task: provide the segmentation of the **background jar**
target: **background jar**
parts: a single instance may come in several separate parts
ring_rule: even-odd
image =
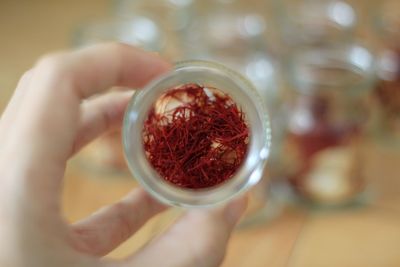
[[[288,60],[289,88],[285,96],[289,115],[286,136],[284,142],[284,161],[285,177],[289,185],[300,199],[313,204],[334,205],[339,205],[351,203],[364,191],[366,185],[362,173],[361,144],[365,125],[368,117],[367,106],[367,97],[374,80],[374,60],[370,52],[364,47],[355,43],[329,46],[322,48],[310,48],[293,53]]]
[[[256,184],[261,179],[266,160],[268,156],[271,142],[269,120],[265,105],[252,85],[242,76],[219,64],[203,61],[186,61],[176,65],[175,69],[151,83],[142,90],[137,92],[132,99],[125,115],[123,130],[123,143],[126,157],[130,170],[139,183],[151,194],[164,203],[177,206],[188,207],[210,206],[227,200]],[[169,89],[188,83],[196,83],[206,87],[212,87],[228,94],[243,112],[249,127],[249,139],[248,150],[241,166],[231,179],[214,187],[193,190],[178,187],[164,180],[150,164],[147,159],[144,149],[142,134],[144,121],[147,117],[151,107],[159,97]]]
[[[344,0],[276,0],[274,1],[278,15],[276,19],[280,28],[281,37],[284,42],[283,45],[287,45],[292,48],[302,45],[325,45],[329,42],[333,42],[340,43],[352,39],[357,23],[357,16],[355,10],[350,1]]]
[[[378,45],[380,49],[378,55],[377,73],[379,79],[374,91],[373,98],[376,109],[375,115],[373,122],[373,133],[381,143],[386,143],[390,147],[398,150],[400,146],[400,2],[396,0],[387,0],[382,2],[373,10],[371,15],[373,24],[376,35],[379,39]]]

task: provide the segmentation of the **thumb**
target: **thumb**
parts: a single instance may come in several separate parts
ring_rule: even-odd
[[[211,210],[196,210],[188,212],[180,219],[165,233],[143,248],[127,261],[133,266],[152,266],[175,267],[201,266],[208,267],[219,266],[223,259],[229,239],[234,228],[247,207],[247,197],[242,197],[233,201],[224,207]]]

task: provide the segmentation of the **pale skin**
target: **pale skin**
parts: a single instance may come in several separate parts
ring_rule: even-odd
[[[118,44],[103,44],[81,50],[51,54],[40,59],[34,67],[23,75],[11,100],[1,116],[0,125],[0,267],[93,266],[147,266],[179,267],[200,266],[210,267],[221,265],[230,235],[246,207],[246,201],[243,197],[216,209],[188,211],[168,230],[135,253],[123,260],[116,261],[102,258],[136,232],[150,218],[166,208],[149,196],[141,189],[135,189],[117,203],[103,208],[81,221],[71,224],[63,217],[61,206],[62,181],[68,160],[84,146],[104,133],[120,128],[124,111],[131,96],[130,92],[107,93],[97,97],[91,97],[104,92],[114,86],[140,88],[155,77],[169,70],[172,66],[156,55],[144,52],[130,46]]]

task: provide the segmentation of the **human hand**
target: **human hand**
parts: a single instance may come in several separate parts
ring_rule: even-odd
[[[140,87],[156,76],[168,70],[171,66],[156,56],[126,45],[116,44],[105,44],[73,52],[62,53],[46,56],[22,77],[10,102],[1,117],[0,126],[0,267],[93,266],[161,266],[165,267],[208,266],[217,266],[221,263],[230,234],[246,206],[246,201],[241,199],[214,210],[201,210],[189,211],[166,232],[123,261],[113,261],[100,258],[132,235],[151,217],[165,208],[151,198],[142,189],[136,189],[116,204],[105,207],[87,218],[72,225],[67,223],[62,215],[60,199],[64,173],[68,159],[81,148],[104,132],[120,128],[124,111],[132,94],[125,92],[111,93],[91,98],[113,86]]]

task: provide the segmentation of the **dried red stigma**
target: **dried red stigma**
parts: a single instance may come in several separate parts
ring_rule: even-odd
[[[143,143],[147,158],[152,166],[160,175],[165,180],[179,187],[196,189],[212,187],[231,179],[243,162],[246,155],[249,141],[249,129],[245,121],[245,117],[243,113],[230,96],[214,88],[206,87],[196,84],[185,84],[168,90],[154,103],[144,124],[143,131]]]

